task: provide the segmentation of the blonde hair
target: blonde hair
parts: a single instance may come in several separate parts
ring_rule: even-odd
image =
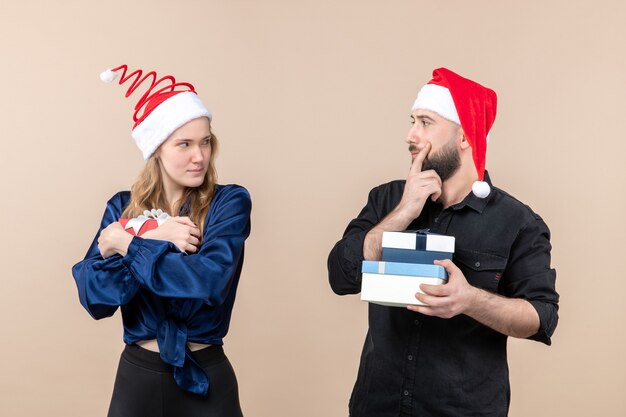
[[[122,217],[127,218],[135,217],[142,214],[146,210],[162,208],[165,212],[171,208],[174,212],[169,215],[177,216],[183,207],[182,215],[186,215],[193,221],[203,235],[204,222],[212,201],[217,180],[217,173],[215,167],[215,160],[218,149],[217,137],[211,132],[210,140],[211,146],[211,154],[207,171],[204,180],[200,186],[186,189],[181,198],[170,207],[165,195],[161,171],[160,162],[155,152],[149,159],[131,188],[131,197],[128,205],[122,213]]]

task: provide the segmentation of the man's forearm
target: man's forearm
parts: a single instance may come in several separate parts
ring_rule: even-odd
[[[382,253],[382,233],[385,231],[404,231],[414,219],[409,215],[399,206],[393,210],[378,224],[368,232],[365,238],[363,248],[364,259],[373,261],[381,259]]]
[[[539,317],[535,309],[528,301],[521,299],[507,298],[476,288],[475,298],[473,303],[465,312],[465,314],[483,324],[497,331],[506,335],[518,338],[526,338],[537,333],[540,325]]]

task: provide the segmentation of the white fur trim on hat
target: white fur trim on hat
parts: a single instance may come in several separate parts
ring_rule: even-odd
[[[448,88],[434,84],[426,84],[421,88],[413,105],[412,110],[413,111],[420,109],[428,110],[432,111],[453,122],[460,125],[460,120],[451,94]]]
[[[192,92],[182,92],[171,97],[159,104],[132,132],[132,136],[140,150],[142,151],[144,159],[148,159],[154,152],[175,130],[192,120],[202,117],[207,117],[210,121],[212,116],[196,94]]]
[[[484,181],[475,181],[472,186],[472,191],[475,196],[479,198],[483,198],[487,197],[490,193],[491,189],[488,183]]]

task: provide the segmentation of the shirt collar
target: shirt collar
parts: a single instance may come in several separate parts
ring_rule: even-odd
[[[484,198],[480,198],[476,196],[470,191],[468,195],[464,199],[464,200],[451,207],[454,210],[458,210],[462,209],[467,206],[482,214],[484,209],[493,197],[495,190],[492,184],[489,176],[487,171],[485,169],[484,176],[484,181],[488,183],[491,189],[491,191],[488,196]]]

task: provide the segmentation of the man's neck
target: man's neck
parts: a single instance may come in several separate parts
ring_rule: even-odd
[[[473,183],[478,179],[474,169],[473,172],[465,172],[460,168],[455,174],[443,183],[442,188],[442,193],[438,201],[440,203],[446,208],[459,203],[465,199],[467,195],[471,192]]]

